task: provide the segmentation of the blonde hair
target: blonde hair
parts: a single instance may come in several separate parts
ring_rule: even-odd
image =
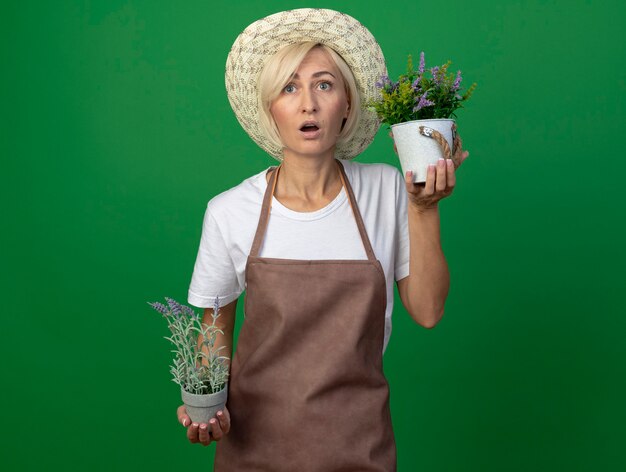
[[[355,78],[350,68],[341,56],[331,48],[320,43],[312,42],[299,42],[284,47],[268,60],[260,73],[258,83],[258,98],[259,120],[261,129],[269,140],[275,145],[281,148],[284,146],[281,140],[278,128],[270,110],[272,103],[279,95],[291,78],[309,51],[314,48],[318,48],[325,52],[337,68],[342,77],[350,106],[347,118],[338,137],[337,144],[349,141],[353,137],[361,117],[361,106],[360,99]]]

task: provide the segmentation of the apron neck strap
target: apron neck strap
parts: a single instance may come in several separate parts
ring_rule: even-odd
[[[271,205],[277,181],[278,174],[282,165],[282,161],[279,166],[270,169],[271,175],[263,200],[259,221],[250,254],[250,256],[257,257],[265,234],[271,209]],[[369,261],[375,261],[376,259],[361,216],[353,191],[342,164],[336,158],[335,161],[339,169],[339,173],[343,186],[346,190],[348,197],[367,256]]]

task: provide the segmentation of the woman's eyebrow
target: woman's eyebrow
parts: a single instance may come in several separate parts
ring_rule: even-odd
[[[312,77],[316,78],[321,76],[327,74],[333,77],[334,78],[336,78],[333,74],[327,71],[320,71],[312,74]],[[292,77],[294,79],[300,79],[299,74],[295,73]]]

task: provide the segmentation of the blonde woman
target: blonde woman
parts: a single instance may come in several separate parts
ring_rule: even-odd
[[[441,318],[450,280],[439,237],[438,200],[450,195],[455,184],[455,169],[451,159],[430,170],[425,186],[420,186],[388,164],[361,164],[351,160],[370,144],[379,126],[375,117],[361,105],[375,94],[375,83],[386,70],[381,50],[371,34],[352,17],[329,10],[303,9],[278,13],[253,23],[237,38],[227,61],[226,86],[235,114],[248,134],[281,164],[262,171],[212,199],[207,206],[200,245],[189,291],[188,303],[205,309],[205,318],[209,321],[216,294],[223,303],[220,319],[225,335],[218,339],[231,356],[236,308],[239,296],[246,290],[244,319],[232,361],[227,406],[208,424],[192,424],[182,405],[177,413],[191,443],[216,444],[215,471],[391,471],[396,469],[396,447],[389,406],[389,387],[382,370],[382,359],[391,331],[394,280],[406,310],[417,323],[431,329]],[[456,158],[461,162],[468,155],[458,147]]]

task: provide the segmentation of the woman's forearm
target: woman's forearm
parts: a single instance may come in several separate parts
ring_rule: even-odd
[[[419,210],[409,205],[408,212],[408,223],[410,242],[410,273],[406,293],[408,306],[411,307],[410,313],[417,323],[424,326],[431,327],[436,325],[443,315],[445,303],[449,289],[450,279],[448,267],[442,249],[440,235],[440,219],[438,206],[425,210]]]

